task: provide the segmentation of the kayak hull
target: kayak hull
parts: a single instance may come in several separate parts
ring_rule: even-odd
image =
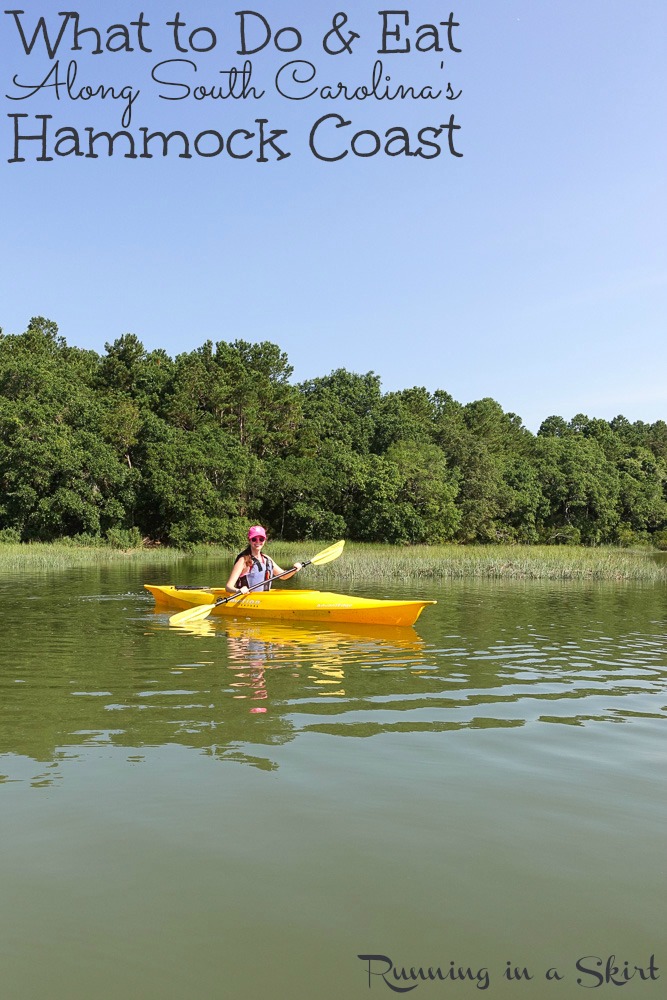
[[[278,589],[277,590],[253,592],[215,607],[211,614],[223,617],[277,619],[292,621],[352,623],[374,625],[410,626],[416,622],[424,607],[436,601],[411,601],[371,599],[321,591]],[[215,602],[218,598],[228,596],[224,588],[194,589],[145,584],[145,589],[152,593],[157,604],[172,609],[183,610]]]

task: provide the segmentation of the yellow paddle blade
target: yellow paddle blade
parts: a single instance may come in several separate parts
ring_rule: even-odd
[[[342,554],[345,543],[345,540],[340,540],[331,546],[310,558],[309,562],[314,565],[322,565],[327,563],[336,559]]]
[[[214,602],[196,606],[177,613],[173,615],[169,618],[169,625],[179,625],[199,620],[204,619],[210,614],[214,607]]]

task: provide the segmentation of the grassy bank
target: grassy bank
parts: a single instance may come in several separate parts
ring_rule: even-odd
[[[187,553],[175,549],[159,548],[116,549],[109,546],[85,547],[59,543],[44,543],[12,544],[0,544],[0,573],[11,570],[52,569],[66,568],[90,565],[102,565],[118,562],[175,563],[187,557]]]
[[[395,579],[502,578],[515,579],[598,580],[667,582],[667,559],[649,551],[634,551],[612,547],[589,548],[562,546],[462,546],[451,545],[407,547],[348,543],[341,558],[335,562],[318,568],[318,578],[334,580],[366,579],[372,577]],[[284,566],[315,551],[318,547],[275,544],[272,551],[278,562]]]
[[[327,585],[333,582],[378,578],[400,580],[469,578],[639,581],[667,583],[667,557],[661,557],[650,551],[636,551],[611,547],[590,548],[563,546],[460,546],[453,545],[407,547],[376,544],[347,543],[342,558],[317,569],[317,585],[311,578],[305,586]],[[55,543],[51,544],[0,544],[0,570],[54,569],[122,561],[175,564],[184,560],[210,570],[211,583],[217,583],[231,564],[236,551],[217,546],[199,546],[191,553],[165,548],[120,550],[107,547],[77,547]],[[285,569],[295,561],[310,557],[330,543],[275,543],[268,548],[270,553]]]

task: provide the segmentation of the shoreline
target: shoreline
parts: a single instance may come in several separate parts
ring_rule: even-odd
[[[449,545],[404,547],[385,544],[348,542],[341,558],[318,569],[318,578],[323,584],[377,578],[390,580],[489,579],[609,581],[667,583],[667,555],[652,549],[626,549],[610,546],[605,547],[492,545],[469,546]],[[231,565],[235,550],[216,545],[199,545],[188,551],[160,546],[128,549],[78,546],[55,542],[51,543],[0,543],[0,577],[4,572],[58,569],[116,563],[175,565],[186,561],[209,568],[220,575],[220,563]],[[268,550],[280,565],[288,566],[294,561],[309,558],[327,543],[273,542]]]

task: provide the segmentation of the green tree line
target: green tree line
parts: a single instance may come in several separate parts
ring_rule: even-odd
[[[52,321],[37,317],[21,335],[0,335],[0,538],[28,541],[78,536],[113,539],[146,538],[180,546],[209,541],[236,544],[250,520],[266,524],[273,536],[288,539],[346,539],[398,543],[653,543],[667,546],[667,423],[598,419],[579,414],[569,421],[554,415],[544,420],[536,436],[490,397],[461,405],[445,391],[417,387],[383,394],[378,376],[341,370],[295,385],[286,354],[273,343],[211,342],[172,358],[163,350],[147,351],[134,334],[105,345],[105,355],[69,346]]]

